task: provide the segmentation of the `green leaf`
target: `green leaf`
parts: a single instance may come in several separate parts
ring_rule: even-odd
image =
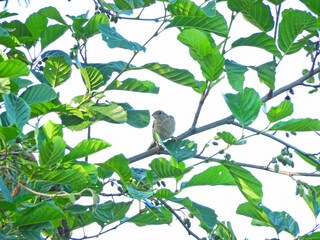
[[[44,73],[44,76],[49,83],[52,87],[56,87],[62,84],[68,79],[70,78],[71,74],[71,68],[69,64],[65,61],[63,57],[55,56],[51,56],[45,61],[45,65],[43,73]]]
[[[56,98],[57,94],[51,87],[46,84],[37,84],[39,85],[34,85],[30,87],[19,96],[25,100],[27,104],[32,104],[44,102],[47,102]]]
[[[197,145],[194,141],[186,140],[178,141],[170,140],[166,142],[165,145],[170,155],[174,157],[178,162],[195,157],[197,153]]]
[[[117,7],[121,10],[126,10],[140,8],[144,6],[145,4],[143,0],[115,0],[114,2]]]
[[[275,44],[275,40],[271,37],[269,36],[265,33],[256,33],[246,38],[240,38],[232,43],[232,48],[238,47],[241,46],[248,46],[261,48],[269,52],[280,59],[282,58],[282,56]]]
[[[131,205],[134,202],[132,201],[128,202],[121,202],[115,203],[115,205],[112,210],[113,212],[113,220],[110,221],[112,222],[124,219],[125,215],[129,210]]]
[[[273,61],[260,65],[256,69],[261,82],[265,83],[271,90],[274,90],[275,86],[274,87],[275,80],[275,76],[276,72],[275,71],[276,67],[276,63]]]
[[[228,27],[226,21],[222,15],[216,11],[214,17],[208,17],[201,8],[197,6],[194,2],[187,0],[178,0],[168,6],[168,9],[174,18],[166,28],[174,27],[189,28],[193,28],[210,32],[212,32],[220,36],[226,37],[228,33]]]
[[[231,185],[235,185],[234,179],[233,178],[229,172],[225,167],[220,165],[220,166],[211,167],[201,173],[194,175],[189,181],[181,183],[181,189],[194,186],[203,186],[207,185],[211,186],[220,185],[227,185],[225,186]]]
[[[192,58],[197,61],[202,59],[206,56],[212,53],[212,47],[208,38],[208,36],[201,31],[197,29],[184,29],[178,36],[178,40],[184,44],[189,47],[189,52]]]
[[[71,149],[69,154],[65,155],[65,156],[63,159],[64,162],[73,160],[88,156],[95,153],[100,151],[106,148],[111,146],[111,144],[106,142],[106,141],[99,139],[92,138],[90,139],[84,140]]]
[[[208,232],[206,233],[211,233],[217,222],[217,216],[215,213],[215,211],[205,206],[196,203],[191,201],[188,197],[185,198],[174,198],[168,199],[171,201],[182,205],[192,213],[200,222],[200,227],[201,227]]]
[[[32,13],[27,19],[25,24],[31,33],[35,41],[37,41],[40,37],[42,33],[46,28],[48,23],[48,19],[45,17],[37,13]]]
[[[62,159],[65,153],[66,144],[60,136],[56,136],[53,140],[50,141],[44,140],[40,142],[39,157],[40,166],[43,167],[49,167],[60,162]]]
[[[97,63],[87,64],[82,64],[85,66],[90,66],[95,68],[99,70],[103,76],[103,80],[106,82],[109,80],[112,74],[112,73],[116,72],[120,73],[121,72],[127,67],[127,63],[122,61],[113,61],[115,62],[111,62],[104,64]],[[131,67],[132,65],[128,66]]]
[[[0,44],[12,49],[14,49],[16,47],[16,43],[15,42],[12,38],[11,36],[5,28],[0,27]]]
[[[59,137],[63,137],[63,129],[62,125],[58,124],[56,124],[52,121],[50,120],[39,129],[42,130],[48,140],[52,141],[54,138]]]
[[[106,90],[121,90],[138,92],[147,93],[153,93],[158,94],[159,92],[159,87],[156,87],[156,86],[153,82],[149,81],[141,81],[133,78],[129,78],[123,81],[119,81],[116,79],[111,83],[107,86]]]
[[[264,211],[262,207],[258,207],[254,205],[249,202],[245,202],[247,203],[240,204],[237,209],[236,213],[242,215],[249,217],[259,222],[262,226],[266,226],[273,227],[273,225],[272,223]]]
[[[243,91],[236,94],[230,94],[232,93],[226,94],[224,96],[225,100],[234,117],[239,121],[243,128],[251,124],[257,117],[259,113],[261,105],[262,104],[258,93],[253,89],[249,88],[245,88]]]
[[[96,90],[105,84],[105,81],[103,80],[103,76],[98,69],[90,66],[85,68],[80,68],[80,71],[85,84],[89,92]]]
[[[62,184],[67,184],[76,185],[87,184],[87,178],[85,174],[81,172],[74,169],[58,169],[60,170],[55,170],[45,173],[41,175],[41,179],[50,182]]]
[[[251,7],[259,1],[256,0],[228,0],[228,5],[229,9],[233,11],[240,12],[246,9]]]
[[[299,227],[296,221],[287,213],[283,211],[281,212],[273,212],[267,208],[265,207],[263,207],[264,211],[270,220],[273,224],[278,234],[283,231],[285,231],[292,235],[292,236],[296,236],[299,232]]]
[[[147,110],[136,110],[133,108],[127,103],[117,103],[126,111],[127,115],[127,118],[126,123],[134,127],[139,128],[143,128],[149,125],[150,121],[150,112]]]
[[[149,165],[153,172],[160,178],[172,178],[181,176],[190,171],[192,168],[181,169],[174,166],[168,161],[166,159],[162,158],[157,158],[153,160],[152,161]]]
[[[223,68],[224,66],[225,60],[223,56],[224,55],[221,55],[217,47],[212,50],[212,53],[206,56],[201,60],[199,60],[199,63],[202,71],[202,75],[204,76],[206,80],[211,81],[213,81],[218,80],[218,79],[224,70]]]
[[[107,44],[110,48],[117,48],[115,47],[127,49],[135,51],[144,51],[147,49],[143,46],[142,46],[135,42],[129,41],[124,38],[118,33],[116,31],[114,28],[112,28],[106,24],[99,24],[98,28],[102,35],[102,38]]]
[[[34,42],[34,38],[33,38],[31,33],[25,24],[24,24],[18,20],[14,20],[9,23],[8,22],[4,22],[2,25],[2,28],[14,30],[9,33],[14,36],[15,36],[19,44],[22,43],[26,44],[26,48],[29,49],[31,46],[33,40]]]
[[[92,123],[90,120],[85,120],[82,118],[77,117],[79,116],[63,114],[61,116],[62,124],[68,128],[74,131],[80,131],[85,129],[89,127]]]
[[[43,8],[38,11],[39,14],[47,17],[51,19],[55,20],[60,23],[66,26],[68,26],[68,25],[65,21],[61,16],[59,12],[56,8],[52,7],[45,7],[47,8]]]
[[[18,77],[23,76],[28,76],[30,71],[25,63],[24,63],[19,60],[14,59],[10,59],[5,61],[0,62],[0,78]]]
[[[133,197],[135,199],[139,200],[146,199],[152,196],[153,195],[153,191],[139,190],[135,189],[135,188],[130,186],[129,184],[127,187],[128,192],[132,198]]]
[[[311,33],[317,30],[317,20],[309,13],[297,10],[290,9],[282,11],[282,19],[279,25],[279,31],[278,44],[280,49],[286,54],[292,54],[299,51],[303,47],[305,43],[304,41],[295,42],[299,35],[305,30]]]
[[[8,10],[3,10],[5,11],[0,12],[0,19],[1,19],[13,16],[18,15],[17,13],[10,13],[6,11]]]
[[[159,191],[158,189],[154,195],[155,198],[162,199],[164,198],[167,199],[174,197],[177,193],[173,193],[171,190],[167,189],[159,189]]]
[[[99,103],[89,107],[89,110],[93,112],[95,118],[99,119],[113,123],[123,123],[127,121],[128,115],[124,108],[123,107],[119,105],[114,103],[108,104],[99,104]]]
[[[54,204],[52,200],[48,202],[46,201],[34,207],[30,207],[24,212],[22,216],[15,221],[14,226],[21,226],[44,222],[53,220],[58,219],[65,218],[63,211]]]
[[[124,157],[124,155],[120,154],[111,158],[105,162],[100,164],[97,164],[107,171],[112,172],[116,172],[120,177],[122,181],[126,182],[130,179],[132,178],[132,173],[130,168],[129,167],[129,160]]]
[[[305,131],[319,131],[320,129],[320,122],[318,119],[314,119],[307,118],[303,119],[292,119],[288,121],[281,121],[273,125],[269,130],[286,131],[294,132]]]
[[[192,73],[191,73],[187,70],[178,69],[170,67],[169,65],[156,63],[149,63],[137,68],[132,68],[135,69],[139,69],[144,68],[149,70],[169,80],[182,85],[187,86],[194,88],[199,88],[199,84],[198,83],[195,79]]]
[[[42,50],[46,47],[52,43],[64,34],[68,28],[67,27],[62,25],[57,24],[55,25],[51,25],[44,29],[41,36],[41,48]]]
[[[21,98],[18,99],[16,95],[13,93],[8,94],[10,95],[4,94],[2,96],[4,100],[7,115],[8,121],[9,119],[10,124],[17,124],[21,129],[29,120],[30,115],[31,111],[30,108],[26,102]]]
[[[309,195],[305,194],[302,197],[307,204],[310,209],[314,215],[314,216],[316,219],[320,212],[320,197],[319,197],[315,199],[314,200],[311,192],[309,188],[308,194]]]
[[[41,55],[41,56],[43,60],[44,61],[45,61],[49,58],[54,56],[56,57],[60,57],[64,59],[69,65],[71,68],[73,64],[71,59],[69,55],[70,54],[65,53],[64,51],[58,50],[50,50],[45,52]]]
[[[11,81],[13,81],[18,85],[20,89],[23,88],[27,87],[32,84],[33,84],[33,82],[29,80],[20,78],[11,78]]]
[[[320,232],[315,232],[313,233],[304,235],[299,237],[299,240],[315,240],[320,239]]]
[[[233,145],[242,145],[246,143],[246,142],[247,141],[243,140],[238,141],[231,133],[224,131],[222,132],[218,132],[217,135],[219,137],[225,142],[228,144]]]
[[[11,91],[10,83],[10,79],[8,78],[0,78],[0,94],[9,94]]]
[[[105,24],[109,25],[109,21],[108,16],[104,13],[94,14],[93,16],[89,21],[85,27],[83,28],[84,36],[87,38],[89,38],[99,33],[100,33],[98,29],[98,25],[101,24]]]
[[[286,117],[291,115],[293,112],[293,105],[290,100],[283,100],[277,107],[273,107],[268,111],[267,116],[268,119],[270,123],[278,121]]]
[[[265,6],[262,2],[258,1],[257,3],[250,7],[243,10],[242,13],[244,18],[259,29],[264,32],[267,32],[273,29],[274,24],[273,17],[271,14],[270,7],[266,5]]]
[[[225,62],[226,71],[229,83],[233,88],[234,89],[238,91],[242,91],[243,89],[243,85],[245,78],[244,74],[248,71],[248,68],[233,61],[227,60]]]
[[[300,0],[300,2],[301,2],[307,6],[309,10],[310,10],[314,13],[318,15],[319,18],[320,12],[320,4],[319,0]]]
[[[227,161],[220,161],[219,163],[223,165],[228,170],[232,177],[233,177],[234,181],[243,195],[248,201],[256,206],[257,206],[261,203],[263,195],[261,182],[254,177],[249,171],[231,162]]]
[[[42,115],[44,115],[52,111],[55,106],[53,103],[49,102],[41,102],[43,103],[39,103],[30,105],[31,109],[31,117],[29,118],[33,118]]]
[[[270,2],[276,5],[280,5],[281,3],[285,1],[286,0],[267,0]]]
[[[320,165],[319,165],[314,162],[319,160],[317,158],[316,156],[311,156],[307,157],[299,152],[298,151],[294,151],[296,154],[306,162],[311,165],[317,168],[320,168]],[[313,161],[309,158],[313,158],[315,161]]]
[[[230,222],[228,220],[225,224],[224,220],[223,222],[219,222],[218,220],[217,224],[217,228],[215,230],[216,235],[220,237],[222,239],[236,240],[236,237],[234,233]]]
[[[12,200],[11,191],[9,190],[4,182],[2,177],[0,175],[0,185],[1,191],[5,200],[8,200],[6,201],[11,202]]]
[[[10,202],[1,200],[0,203],[0,209],[4,210],[5,211],[15,211],[16,207],[16,205]]]
[[[0,133],[1,139],[6,141],[6,142],[16,138],[17,137],[19,133],[17,128],[13,127],[6,127],[0,126]]]
[[[138,226],[155,225],[164,224],[170,224],[172,221],[172,214],[167,208],[163,207],[152,207],[147,210],[143,211],[142,211],[138,214],[128,219],[127,222],[131,222],[137,225]]]

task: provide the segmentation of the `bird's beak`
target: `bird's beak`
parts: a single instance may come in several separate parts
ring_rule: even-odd
[[[155,117],[156,113],[154,112],[152,115],[152,117]]]

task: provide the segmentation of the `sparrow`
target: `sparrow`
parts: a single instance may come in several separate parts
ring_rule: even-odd
[[[171,137],[173,138],[172,136],[175,130],[175,121],[173,117],[167,114],[160,110],[156,111],[152,114],[152,117],[154,117],[154,120],[152,128],[152,132],[153,138],[156,131],[162,141],[166,140]],[[155,139],[153,139],[153,141],[149,147],[148,150],[156,146],[156,142],[157,143]]]

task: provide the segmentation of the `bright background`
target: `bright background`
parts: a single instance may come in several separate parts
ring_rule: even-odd
[[[106,95],[109,101],[128,102],[136,109],[147,109],[151,112],[160,109],[175,117],[177,125],[175,135],[179,135],[190,128],[201,95],[189,88],[178,85],[147,71],[137,70],[124,73],[119,80],[133,77],[142,80],[152,80],[161,89],[158,95],[151,94],[114,91],[107,91]],[[251,219],[236,214],[237,206],[246,201],[237,187],[198,187],[185,189],[178,197],[189,196],[192,201],[215,209],[219,221],[231,221],[236,236],[240,239],[247,239],[257,240],[278,237],[272,228],[250,226]],[[273,211],[286,211],[298,222],[301,236],[312,230],[316,223],[312,214],[302,199],[295,195],[295,182],[290,177],[260,170],[248,169],[262,182],[264,195],[263,204]],[[104,122],[92,126],[92,137],[104,139],[114,145],[88,159],[92,163],[103,162],[115,155],[121,153],[128,157],[144,152],[151,142],[151,125],[142,129],[134,128],[128,125],[117,125]],[[146,46],[147,51],[139,53],[132,63],[137,67],[149,62],[159,62],[175,68],[186,69],[193,73],[198,80],[203,80],[199,66],[190,58],[187,47],[177,41],[178,29],[170,28],[155,38]],[[142,227],[138,227],[131,223],[122,225],[117,229],[101,236],[99,239],[166,239],[185,240],[192,239],[175,218],[172,224]],[[65,15],[77,16],[88,11],[90,18],[94,13],[94,1],[80,0],[58,0],[32,0],[26,8],[23,0],[20,0],[20,5],[14,0],[10,0],[7,11],[20,13],[18,17],[22,22],[32,13],[44,7],[55,6],[68,23],[72,23]],[[271,159],[279,154],[283,146],[263,136],[249,137],[247,145],[231,147],[229,152],[235,161],[267,166]],[[233,91],[225,79],[212,90],[205,103],[197,127],[219,120],[231,114],[222,95]],[[302,50],[301,52],[285,57],[277,68],[276,89],[299,78],[303,68],[310,69],[311,63]],[[88,63],[105,63],[118,60],[129,61],[132,55],[132,51],[120,49],[109,49],[106,43],[102,41],[100,34],[88,41]],[[157,30],[158,22],[120,20],[117,24],[111,23],[122,36],[131,41],[135,41],[142,45]],[[290,118],[308,117],[319,118],[318,93],[308,95],[309,88],[294,88],[295,94],[290,96],[294,105],[294,113]],[[272,60],[271,54],[257,48],[239,47],[228,52],[224,57],[244,65],[259,65]],[[62,102],[69,102],[71,98],[84,93],[85,89],[79,71],[73,68],[72,78],[57,88]],[[314,153],[319,152],[319,142],[315,133],[299,133],[297,137],[286,138],[283,132],[275,135],[306,152]],[[259,30],[247,23],[239,13],[231,30],[227,48],[228,50],[232,42],[240,37],[247,37]],[[226,125],[188,138],[197,142],[199,150],[220,131],[229,131],[237,137],[241,137],[242,129]],[[256,72],[249,70],[246,74],[245,86],[259,90],[262,98],[268,91],[267,87],[259,83]],[[59,49],[68,53],[74,43],[68,31],[61,39],[50,45],[45,50]],[[74,146],[86,137],[86,132],[73,132],[65,129],[64,135],[68,144]],[[162,5],[149,7],[142,13],[142,18],[153,18],[162,16],[163,12]],[[294,156],[295,169],[280,167],[281,170],[308,172],[313,171],[299,157]],[[260,112],[259,118],[251,125],[255,128],[262,129],[268,125],[266,116]],[[216,4],[218,10],[229,23],[231,13],[224,2]],[[307,9],[299,1],[291,0],[284,3],[281,8]],[[133,164],[131,166],[147,168],[151,161],[156,155]],[[188,174],[179,184],[193,175],[206,169],[210,165],[201,165]],[[286,95],[285,93],[267,103],[267,109],[280,103]],[[205,232],[197,226],[198,221],[192,221],[192,230],[199,236],[205,236]],[[203,154],[209,156],[226,146],[220,143],[218,147],[211,147]],[[98,233],[99,227],[93,225],[85,230],[87,237]],[[39,121],[41,126],[50,118],[57,123],[61,122],[54,113]],[[319,178],[300,178],[314,185],[319,185]],[[75,231],[72,237],[83,238],[83,230]],[[290,235],[284,232],[280,234],[280,239],[293,239]],[[136,208],[127,214],[131,216],[138,213],[139,209],[137,201]],[[91,204],[91,198],[80,201],[85,204]],[[190,164],[199,160],[191,159],[185,162]],[[130,199],[115,199],[123,202]],[[214,37],[219,44],[219,38]],[[252,133],[246,131],[247,136]]]

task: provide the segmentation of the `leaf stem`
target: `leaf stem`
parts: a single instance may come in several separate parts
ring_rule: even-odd
[[[223,55],[227,52],[225,50],[226,44],[229,38],[229,34],[231,29],[232,24],[237,14],[238,13],[234,14],[234,12],[232,12],[230,22],[228,28],[228,30],[226,38],[224,41],[224,43],[222,51],[222,55]]]

